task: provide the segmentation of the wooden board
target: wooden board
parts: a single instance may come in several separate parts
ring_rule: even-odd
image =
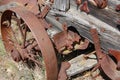
[[[98,30],[101,43],[101,47],[106,51],[111,48],[114,49],[120,50],[120,31],[116,28],[117,22],[117,20],[120,20],[120,13],[115,11],[114,8],[116,4],[120,3],[120,1],[118,0],[116,2],[112,1],[109,0],[109,4],[108,8],[104,9],[97,9],[97,8],[92,6],[91,4],[90,6],[90,10],[91,10],[90,14],[86,14],[86,13],[79,11],[81,10],[76,10],[76,6],[74,1],[73,3],[73,0],[69,1],[71,2],[70,5],[70,9],[66,12],[59,11],[54,9],[54,10],[52,9],[49,14],[53,15],[54,16],[58,16],[60,19],[60,23],[68,22],[66,23],[70,26],[74,26],[77,29],[80,34],[86,38],[87,38],[92,42],[91,34],[90,34],[89,30],[92,28],[96,28]]]
[[[90,58],[89,59],[85,59],[84,56],[84,54],[81,55],[76,57],[69,61],[70,65],[71,64],[70,68],[66,71],[68,76],[72,76],[85,71],[90,69],[94,67],[97,63],[96,56],[94,54],[90,54],[89,56]]]

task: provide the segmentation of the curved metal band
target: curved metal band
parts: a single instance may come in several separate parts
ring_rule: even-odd
[[[120,71],[119,71],[116,69],[117,65],[116,64],[111,57],[106,54],[102,52],[100,45],[100,42],[97,30],[94,28],[93,27],[90,31],[94,42],[96,51],[96,56],[97,54],[99,64],[102,69],[107,76],[113,80],[120,80],[120,76],[118,75],[120,75]]]
[[[8,4],[12,2],[15,2],[23,5],[29,2],[29,0],[3,0],[1,1],[0,2],[0,6]]]
[[[50,39],[49,38],[49,37],[46,32],[44,28],[45,27],[41,25],[45,23],[40,22],[35,15],[31,12],[26,10],[25,8],[21,7],[16,7],[5,11],[2,16],[1,21],[1,28],[2,36],[3,40],[7,39],[6,36],[6,29],[4,25],[2,23],[7,20],[9,21],[11,20],[11,16],[13,12],[20,16],[25,22],[28,26],[36,40],[41,50],[42,54],[45,64],[46,70],[47,80],[57,80],[58,72],[57,61],[55,52],[52,44]],[[11,45],[6,42],[8,40],[4,41],[4,43],[7,50],[8,48],[6,47],[11,47]]]
[[[119,72],[116,68],[117,66],[113,60],[107,55],[104,55],[106,56],[102,59],[104,60],[101,60],[101,66],[104,72],[107,76],[113,80],[120,80],[120,70]]]

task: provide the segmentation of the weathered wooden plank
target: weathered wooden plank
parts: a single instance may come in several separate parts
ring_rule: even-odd
[[[115,11],[115,8],[117,4],[120,4],[120,1],[118,0],[113,0],[115,1],[111,0],[108,0],[108,6],[104,9],[99,9],[89,4],[90,14],[90,15],[94,16],[99,19],[110,25],[114,27],[116,27],[117,21],[118,20],[120,19],[120,13]],[[76,5],[74,1],[75,0],[71,0],[71,4],[70,2],[71,6],[72,8],[73,6],[76,7]],[[79,9],[78,11],[80,11]]]
[[[69,61],[69,62],[71,65],[71,67],[66,71],[68,76],[72,76],[85,71],[90,69],[97,64],[96,56],[94,54],[90,54],[89,56],[90,58],[89,59],[85,59],[84,56],[84,54],[81,55],[76,57]]]
[[[106,23],[114,27],[115,28],[117,27],[115,26],[119,23],[117,22],[120,18],[120,13],[117,12],[110,9],[100,9],[102,10],[98,9],[95,9],[95,7],[90,7],[91,13],[90,11],[90,15],[97,17],[97,18]]]
[[[70,0],[54,0],[54,2],[53,7],[54,7],[58,10],[65,11],[69,9],[70,7],[69,2],[70,4]]]
[[[116,6],[116,5],[120,4],[120,0],[109,0],[108,3],[108,7],[114,10]]]
[[[120,33],[118,29],[116,27],[115,29],[116,21],[116,20],[120,19],[120,13],[116,12],[113,10],[108,8],[108,9],[101,10],[99,9],[94,8],[96,7],[91,7],[91,11],[92,10],[89,15],[85,14],[87,13],[81,12],[78,10],[76,10],[76,6],[72,3],[71,7],[70,7],[69,11],[65,12],[63,12],[55,10],[56,11],[52,10],[49,12],[53,14],[51,15],[58,15],[60,17],[60,21],[61,23],[66,22],[71,26],[71,25],[75,27],[81,35],[87,38],[92,42],[92,39],[89,31],[91,27],[92,29],[93,27],[97,29],[100,35],[101,45],[101,47],[107,51],[109,48],[118,49],[120,50]]]

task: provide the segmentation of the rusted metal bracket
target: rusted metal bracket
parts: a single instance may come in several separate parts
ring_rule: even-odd
[[[36,15],[38,17],[39,21],[43,23],[42,25],[46,28],[44,29],[47,29],[51,27],[51,24],[48,24],[45,19],[45,17],[48,13],[50,9],[50,8],[47,4],[40,14]]]
[[[109,52],[112,56],[114,56],[117,61],[117,68],[115,69],[120,70],[120,51],[118,50],[116,50],[110,49]]]
[[[80,10],[86,12],[88,15],[90,11],[88,5],[88,3],[89,2],[85,1],[80,8]]]
[[[58,80],[67,80],[68,77],[67,76],[66,70],[70,67],[70,63],[68,62],[62,62],[61,64],[61,68],[58,76]]]
[[[76,33],[67,29],[67,25],[66,24],[63,24],[62,28],[63,26],[63,31],[54,35],[53,39],[57,50],[61,53],[63,54],[67,54],[71,52],[73,50],[79,49],[83,50],[87,48],[89,44],[89,42],[86,38],[83,43],[82,41],[81,43],[81,39],[80,35],[79,35]],[[65,49],[69,50],[68,53],[65,53],[64,51]],[[73,44],[76,43],[77,43],[77,45]]]
[[[96,53],[98,59],[98,63],[94,69],[99,67],[102,68],[102,69],[107,76],[113,80],[120,80],[120,76],[118,75],[120,75],[120,71],[119,71],[115,68],[117,67],[115,63],[107,54],[103,53],[100,47],[100,43],[98,33],[96,29],[91,29],[90,31],[92,36],[95,47]]]
[[[42,19],[45,18],[45,17],[49,11],[50,9],[50,8],[47,4],[40,14],[37,15],[37,17]]]

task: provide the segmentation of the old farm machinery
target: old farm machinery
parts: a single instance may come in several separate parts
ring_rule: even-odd
[[[69,62],[60,62],[61,66],[59,70],[58,64],[57,53],[65,55],[71,54],[71,53],[76,50],[84,50],[88,48],[89,44],[94,44],[95,52],[97,59],[97,63],[95,67],[91,70],[93,71],[99,68],[111,79],[114,80],[120,80],[120,42],[120,34],[119,29],[120,21],[120,1],[116,0],[116,4],[114,1],[110,0],[48,0],[50,1],[43,0],[4,0],[0,2],[0,4],[1,8],[5,6],[9,7],[2,12],[1,21],[1,33],[3,42],[7,53],[10,53],[14,61],[18,62],[22,61],[26,63],[30,63],[34,65],[35,66],[36,65],[40,67],[43,66],[45,67],[45,75],[47,80],[65,80],[67,79],[67,75],[66,70],[71,66]],[[43,65],[40,59],[41,60],[41,56],[44,62]]]

